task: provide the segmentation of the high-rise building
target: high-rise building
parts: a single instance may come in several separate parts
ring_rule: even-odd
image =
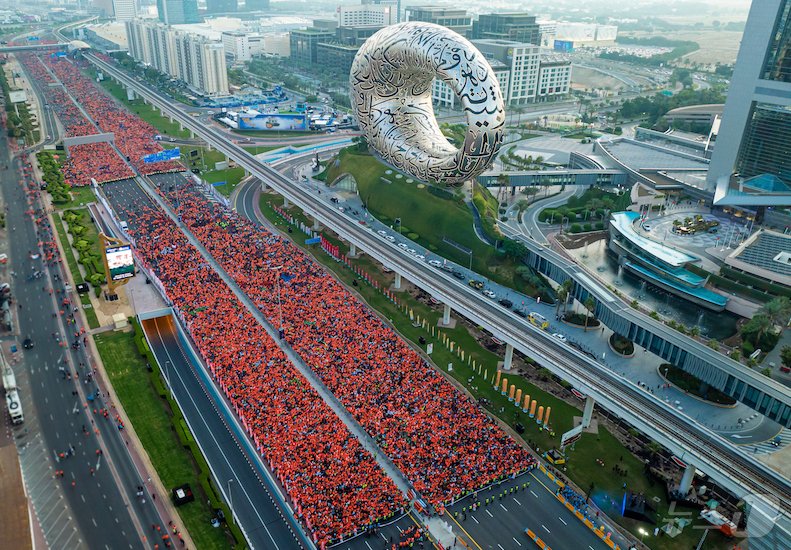
[[[113,7],[115,20],[121,22],[132,20],[137,17],[136,0],[113,0]]]
[[[221,39],[225,50],[225,54],[236,62],[250,61],[252,55],[252,51],[250,41],[250,34],[238,31],[226,31],[222,32]]]
[[[237,0],[206,0],[206,12],[209,14],[221,14],[234,13],[238,10]]]
[[[525,13],[497,13],[480,15],[478,20],[473,23],[472,38],[477,39],[492,39],[507,40],[538,45],[541,39],[540,26],[536,21],[536,17]]]
[[[389,6],[395,10],[396,16],[396,22],[401,22],[401,0],[361,0],[361,5],[370,5]]]
[[[170,25],[178,24],[195,23],[200,22],[197,6],[197,0],[157,0],[157,7],[159,20],[164,23]]]
[[[466,37],[470,36],[472,29],[472,19],[466,10],[445,7],[433,6],[411,6],[406,9],[407,17],[407,21],[416,21],[432,23],[446,27]]]
[[[337,8],[338,27],[370,26],[374,25],[382,27],[393,24],[397,22],[397,8],[387,5],[342,5]]]
[[[522,43],[508,40],[485,39],[481,40],[473,40],[473,43],[486,58],[495,60],[506,66],[510,72],[507,90],[502,90],[504,97],[509,104],[522,104],[531,102],[536,100],[537,94],[540,60],[540,47],[529,43]]]
[[[320,42],[326,43],[334,41],[337,34],[333,31],[308,28],[309,29],[295,30],[291,31],[290,36],[290,57],[298,62],[312,64],[317,62],[317,47]]]
[[[130,55],[136,60],[150,65],[161,72],[183,81],[198,93],[209,96],[220,96],[228,94],[227,68],[225,58],[225,50],[221,42],[212,42],[204,37],[175,30],[168,26],[158,22],[135,20],[125,22]]]
[[[744,206],[791,206],[791,0],[761,0],[752,2],[730,86],[708,173],[707,184],[715,193],[714,204]]]

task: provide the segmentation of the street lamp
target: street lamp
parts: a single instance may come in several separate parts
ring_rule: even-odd
[[[171,398],[173,398],[173,392],[170,380],[169,371],[170,360],[166,360],[165,363],[165,375],[167,384],[171,394]]]
[[[232,517],[233,515],[232,495],[231,490],[231,484],[234,480],[235,479],[231,478],[227,480],[228,494],[229,508],[231,512]]]
[[[399,235],[403,234],[402,233],[401,231],[402,225],[401,218],[399,217],[394,220],[394,224],[397,224],[399,229]]]
[[[638,531],[641,537],[641,543],[643,542],[644,536],[648,534],[647,531],[645,531],[642,527],[638,529]]]

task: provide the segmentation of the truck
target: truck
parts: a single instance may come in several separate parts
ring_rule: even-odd
[[[6,364],[1,352],[0,353],[0,362],[2,370],[2,380],[5,393],[6,406],[13,425],[18,425],[24,423],[24,417],[17,387],[14,373],[10,366]]]

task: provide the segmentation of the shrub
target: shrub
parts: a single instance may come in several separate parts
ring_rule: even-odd
[[[569,231],[572,233],[577,233],[581,232],[581,227],[579,223],[574,223],[570,225]]]
[[[419,235],[419,234],[414,232],[410,232],[407,234],[407,238],[414,241],[418,240],[420,236]]]
[[[583,227],[584,232],[588,232],[592,231],[592,224],[590,223],[585,223]]]
[[[602,222],[596,222],[594,225],[595,230],[603,230],[604,228],[604,223]]]

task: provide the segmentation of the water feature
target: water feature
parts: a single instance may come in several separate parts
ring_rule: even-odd
[[[671,319],[688,327],[698,326],[702,334],[714,339],[721,340],[729,337],[736,332],[737,316],[729,312],[715,312],[708,310],[647,283],[619,265],[615,256],[608,252],[606,241],[604,239],[589,244],[585,249],[569,250],[579,263],[584,265],[606,284],[616,287],[622,293],[631,298],[637,299],[642,307],[650,311],[655,311],[666,318]],[[588,258],[582,258],[583,251]]]

